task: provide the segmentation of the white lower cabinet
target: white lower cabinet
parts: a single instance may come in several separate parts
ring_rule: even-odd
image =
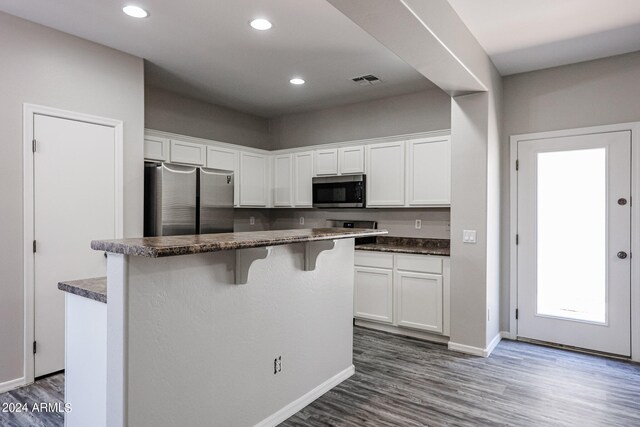
[[[443,333],[443,275],[397,271],[394,278],[396,293],[396,325],[437,333]]]
[[[391,324],[393,323],[393,271],[391,270],[367,267],[361,267],[355,266],[355,272],[354,305],[354,316],[360,318]]]
[[[389,325],[400,328],[409,328],[413,330],[445,335],[449,334],[449,258],[426,255],[397,254],[362,251],[356,251],[355,258],[354,303],[354,318]]]

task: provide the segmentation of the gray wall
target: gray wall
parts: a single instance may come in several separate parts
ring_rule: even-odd
[[[0,161],[0,235],[4,249],[0,261],[0,383],[23,377],[23,263],[22,128],[22,103],[30,103],[123,120],[124,124],[124,154],[125,216],[124,229],[127,236],[142,235],[143,122],[144,109],[143,98],[143,60],[0,12],[0,80],[3,84],[0,99],[0,135],[3,151]]]
[[[619,56],[515,75],[504,78],[504,135],[501,149],[502,169],[501,191],[503,195],[501,208],[502,214],[502,241],[501,330],[508,330],[510,321],[509,304],[509,191],[509,136],[518,134],[629,122],[640,121],[640,52]]]
[[[297,114],[287,115],[270,120],[270,130],[273,150],[302,146],[373,138],[445,129],[450,129],[450,97],[439,89],[433,89],[409,94]]]
[[[145,127],[152,129],[247,146],[262,149],[271,149],[271,144],[269,134],[269,123],[266,119],[190,98],[168,91],[146,85],[145,90]]]

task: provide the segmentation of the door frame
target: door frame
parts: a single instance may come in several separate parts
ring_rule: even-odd
[[[621,131],[630,131],[631,135],[631,234],[631,254],[636,253],[636,257],[630,259],[631,275],[631,360],[640,362],[640,234],[635,231],[640,229],[640,209],[634,209],[633,203],[640,203],[640,122],[625,123],[542,132],[514,135],[510,137],[510,158],[509,162],[510,186],[510,209],[509,216],[510,220],[509,235],[509,264],[510,268],[509,283],[509,338],[517,339],[517,320],[515,316],[518,298],[518,254],[516,240],[518,221],[518,174],[516,170],[516,162],[518,158],[518,142],[539,139],[576,136]]]
[[[34,237],[34,170],[32,144],[34,137],[34,118],[35,114],[105,126],[114,128],[115,138],[115,224],[116,238],[123,238],[124,209],[123,204],[124,199],[123,152],[123,121],[27,103],[23,103],[23,221],[24,313],[24,385],[34,382],[34,357],[32,349],[35,334],[34,263],[32,244]]]

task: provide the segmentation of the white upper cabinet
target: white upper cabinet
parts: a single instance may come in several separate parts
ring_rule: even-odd
[[[408,141],[407,173],[408,181],[407,201],[409,206],[437,206],[450,205],[451,167],[451,150],[450,137],[426,138]]]
[[[234,171],[234,206],[239,206],[239,188],[240,188],[238,176],[239,166],[239,151],[227,148],[214,146],[206,146],[206,167],[212,169],[216,169],[230,171]]]
[[[294,161],[294,205],[297,207],[312,207],[312,188],[313,166],[313,151],[306,152],[296,153],[293,155]]]
[[[364,146],[352,146],[346,147],[339,148],[338,152],[339,174],[362,174],[365,170],[365,150]]]
[[[338,174],[338,148],[333,148],[331,149],[323,149],[315,151],[315,176],[334,175]]]
[[[405,141],[382,143],[367,146],[367,162],[366,175],[367,199],[366,201],[367,207],[400,207],[405,205]]]
[[[170,142],[170,163],[176,163],[187,164],[191,165],[204,166],[206,162],[206,150],[204,145],[188,142],[172,139]]]
[[[156,137],[152,136],[145,136],[144,141],[144,156],[145,160],[151,160],[164,162],[169,160],[169,140],[165,138]]]
[[[347,145],[303,151],[269,152],[221,143],[185,137],[153,131],[144,138],[144,160],[193,165],[215,169],[233,171],[235,175],[234,202],[235,207],[312,207],[312,177],[317,176],[330,176],[366,174],[366,207],[377,208],[445,207],[450,205],[451,179],[451,136],[426,137],[409,140],[378,143],[367,141],[353,141]]]
[[[267,193],[269,182],[267,173],[268,169],[268,165],[267,156],[261,154],[250,152],[240,152],[240,179],[239,185],[240,189],[239,206],[246,206],[266,207],[268,202]]]
[[[206,168],[230,171],[237,171],[238,167],[238,151],[231,149],[219,147],[208,146],[206,147],[207,155]]]
[[[276,155],[273,159],[273,205],[276,207],[293,207],[293,173],[292,154],[285,154],[283,155]]]
[[[315,176],[327,176],[349,174],[362,174],[365,170],[365,147],[362,145],[358,146],[354,146],[315,150]]]

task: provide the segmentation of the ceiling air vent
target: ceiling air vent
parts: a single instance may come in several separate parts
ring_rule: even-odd
[[[353,78],[352,79],[353,82],[361,86],[365,86],[378,84],[382,82],[379,78],[374,75],[370,74],[369,75],[365,75]]]

